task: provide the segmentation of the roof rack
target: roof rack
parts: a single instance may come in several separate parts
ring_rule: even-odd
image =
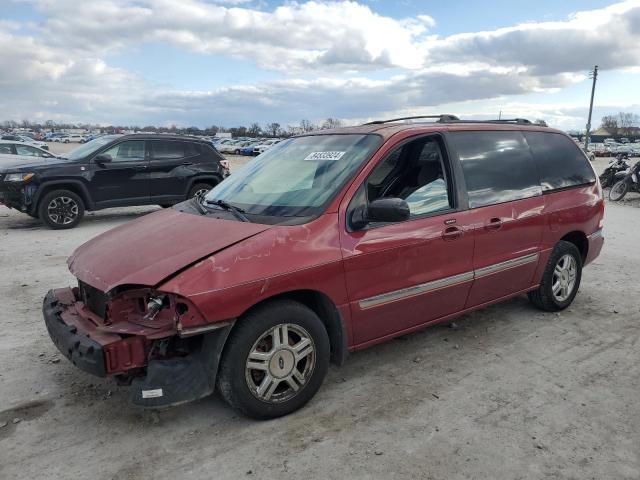
[[[399,121],[405,120],[424,119],[437,119],[436,122],[441,123],[446,123],[460,120],[457,116],[449,114],[442,114],[438,115],[428,115],[416,116],[402,117],[385,120],[378,120],[366,123],[364,125],[372,125],[381,124]]]

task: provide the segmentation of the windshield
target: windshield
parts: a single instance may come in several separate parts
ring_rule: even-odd
[[[376,135],[323,135],[300,137],[282,141],[272,147],[212,189],[205,197],[205,203],[222,200],[242,209],[250,214],[281,216],[307,216],[321,213],[325,205],[354,173],[364,161],[371,156],[381,143],[381,138]]]
[[[118,135],[107,135],[95,139],[88,142],[76,148],[64,155],[66,159],[67,158],[71,160],[78,160],[83,158],[93,153],[103,146],[112,141],[116,138],[118,138]]]

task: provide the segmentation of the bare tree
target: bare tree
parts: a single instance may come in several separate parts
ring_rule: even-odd
[[[248,135],[252,137],[257,137],[259,136],[261,132],[261,128],[259,124],[255,122],[249,126],[249,127],[247,131]]]
[[[330,117],[325,120],[322,126],[322,129],[327,129],[338,128],[342,126],[342,122],[338,119]]]
[[[610,134],[615,135],[618,133],[619,127],[617,116],[609,115],[607,116],[603,116],[601,122],[600,128],[606,129]]]
[[[623,112],[619,112],[617,117],[619,130],[622,135],[631,135],[635,127],[640,126],[640,117],[636,114]]]
[[[535,125],[544,126],[542,127],[547,127],[548,125],[546,121],[542,119],[536,119],[534,122]]]
[[[274,123],[267,124],[265,130],[265,131],[269,136],[273,137],[277,137],[280,131],[281,127],[279,123],[273,122]]]
[[[308,120],[303,118],[300,122],[299,126],[301,133],[305,133],[313,131],[317,129],[317,126],[313,124]]]

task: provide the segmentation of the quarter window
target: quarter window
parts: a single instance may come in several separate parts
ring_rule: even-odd
[[[523,132],[524,136],[532,151],[540,175],[542,191],[548,191],[592,183],[595,182],[595,175],[587,159],[574,142],[561,134],[541,132]]]
[[[110,155],[113,162],[143,161],[145,156],[144,141],[125,141],[105,151],[104,154]]]
[[[528,146],[520,132],[516,131],[467,131],[463,132],[452,132],[450,136],[452,145],[455,149],[461,161],[469,198],[469,206],[473,208],[531,197],[541,194],[541,190],[538,173]]]
[[[435,138],[421,138],[398,147],[388,154],[384,160],[369,175],[366,186],[368,202],[387,197],[400,198],[406,201],[409,206],[411,217],[421,216],[451,209],[453,205],[444,167],[444,159],[439,141]]]
[[[12,151],[11,144],[0,144],[0,154],[10,154],[14,153]]]

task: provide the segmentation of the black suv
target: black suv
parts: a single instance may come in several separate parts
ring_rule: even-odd
[[[229,175],[228,163],[217,151],[210,142],[191,137],[168,135],[109,135],[100,137],[77,148],[60,159],[20,160],[0,162],[0,203],[41,219],[48,226],[54,229],[74,228],[81,220],[85,210],[96,210],[113,207],[132,206],[155,204],[169,206],[192,197],[202,195]]]

